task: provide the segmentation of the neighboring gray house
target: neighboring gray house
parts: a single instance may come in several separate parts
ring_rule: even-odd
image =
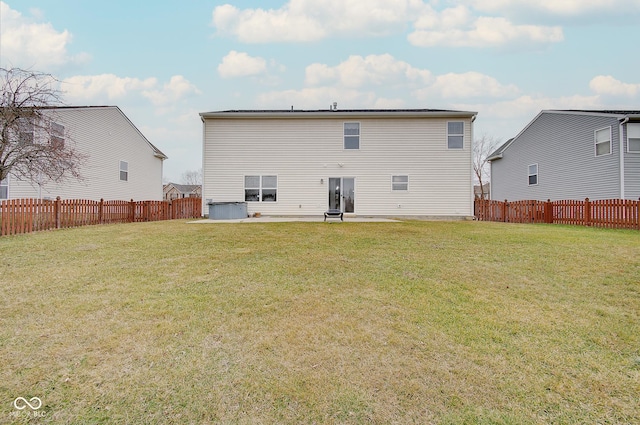
[[[339,209],[347,215],[386,216],[441,216],[466,218],[473,216],[473,177],[471,160],[474,112],[425,109],[392,110],[270,110],[206,112],[200,114],[203,124],[203,202],[246,202],[247,214],[321,216],[329,209]]]
[[[62,199],[115,200],[163,200],[162,174],[163,170],[163,160],[168,158],[146,138],[117,106],[73,106],[51,108],[47,111],[60,129],[63,143],[75,143],[75,148],[86,157],[86,162],[80,170],[83,179],[79,181],[71,178],[60,183],[44,180],[21,180],[11,175],[0,183],[0,199],[39,198],[54,199],[59,195]]]
[[[491,167],[491,198],[495,200],[534,200],[593,199],[638,199],[640,195],[640,111],[570,110],[543,110],[514,138],[508,141],[489,156]]]

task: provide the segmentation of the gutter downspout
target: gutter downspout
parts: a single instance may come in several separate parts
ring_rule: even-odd
[[[624,145],[623,128],[625,124],[629,121],[629,117],[625,117],[624,119],[620,121],[619,130],[619,138],[620,160],[620,198],[625,200],[625,194],[624,161]]]
[[[475,219],[475,199],[474,182],[473,159],[473,144],[475,143],[474,132],[474,123],[477,117],[477,114],[474,114],[471,118],[470,122],[471,146],[470,150],[471,160],[470,175],[471,191],[470,208],[471,214],[470,214],[473,219]]]

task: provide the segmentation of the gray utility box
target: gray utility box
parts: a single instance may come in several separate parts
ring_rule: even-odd
[[[244,219],[248,217],[246,202],[208,202],[209,210],[209,219],[217,220],[240,219]]]

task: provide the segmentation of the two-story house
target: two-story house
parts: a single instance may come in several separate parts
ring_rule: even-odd
[[[21,179],[11,175],[0,183],[0,199],[38,198],[53,199],[59,196],[64,199],[113,200],[163,200],[162,174],[163,170],[163,162],[167,157],[146,138],[117,106],[74,106],[49,108],[45,111],[55,123],[59,143],[73,143],[76,150],[86,158],[80,170],[82,180],[70,178],[58,183],[42,179],[34,178],[29,180]]]
[[[638,199],[640,195],[640,111],[543,110],[514,138],[505,143],[489,156],[491,167],[491,198],[497,200],[519,200],[608,199]]]
[[[473,181],[471,161],[473,126],[477,112],[425,109],[387,110],[339,110],[334,107],[327,110],[235,110],[200,113],[203,124],[203,202],[245,202],[249,215],[258,212],[264,215],[321,215],[329,209],[338,209],[347,215],[376,216],[469,217],[473,215]]]

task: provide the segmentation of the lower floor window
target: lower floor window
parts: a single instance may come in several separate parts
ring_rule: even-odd
[[[533,164],[528,166],[528,183],[530,186],[533,185],[537,185],[538,183],[538,164]]]
[[[7,199],[8,197],[8,177],[0,181],[0,199]]]
[[[249,175],[244,178],[245,201],[250,202],[277,202],[277,176],[271,175],[262,176],[256,175],[249,176]]]
[[[124,161],[120,161],[120,180],[123,181],[128,181],[128,162]]]
[[[392,190],[395,191],[406,191],[408,190],[408,186],[409,178],[407,175],[395,175],[393,176],[392,177]]]

